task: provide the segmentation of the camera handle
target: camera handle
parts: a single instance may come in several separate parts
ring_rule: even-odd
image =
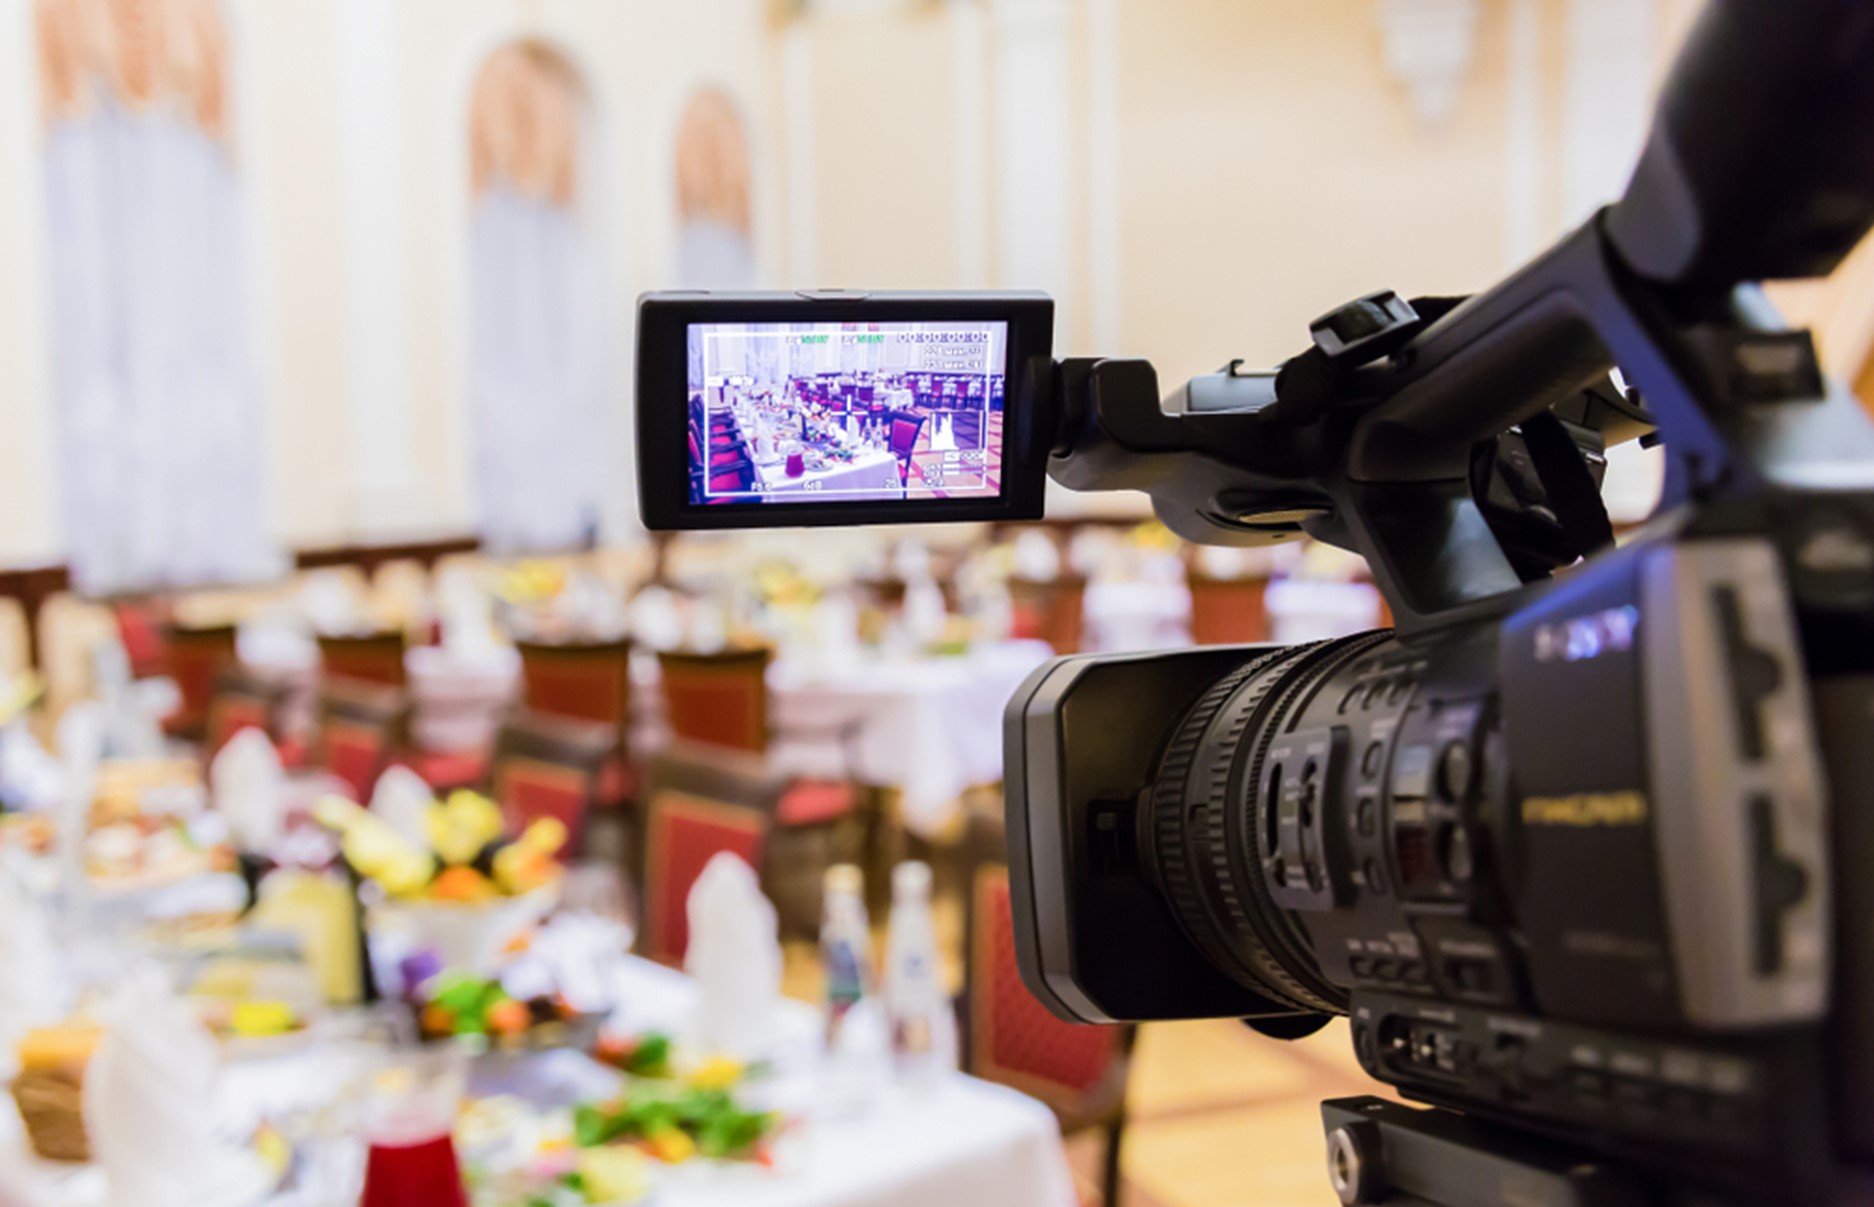
[[[1661,1199],[1613,1165],[1528,1136],[1490,1128],[1444,1108],[1417,1109],[1371,1096],[1330,1099],[1321,1103],[1330,1183],[1347,1207],[1500,1207],[1509,1202],[1553,1207],[1729,1207],[1728,1201],[1699,1196]]]

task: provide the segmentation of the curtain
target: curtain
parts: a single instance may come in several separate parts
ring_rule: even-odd
[[[211,5],[146,3],[102,6],[42,3],[42,70],[63,92],[48,96],[44,154],[56,449],[66,544],[74,580],[81,590],[95,594],[251,579],[276,571],[280,563],[264,522],[264,430],[247,324],[238,176],[220,138],[222,65],[207,66],[201,56],[224,50]],[[190,42],[173,35],[154,44],[168,56],[133,55],[135,33],[153,17],[189,17],[205,35]],[[118,40],[90,47],[55,35],[82,28],[111,30],[113,19]],[[91,24],[58,26],[59,18],[83,9]],[[158,86],[166,81],[183,94],[168,104]]]
[[[677,249],[677,279],[684,288],[747,289],[756,286],[757,274],[752,241],[750,166],[744,129],[732,100],[714,88],[699,91],[687,105],[678,128],[676,170],[680,226]]]
[[[472,100],[470,139],[475,198],[470,230],[470,315],[468,383],[474,493],[482,539],[489,549],[512,552],[560,550],[582,546],[592,538],[601,517],[600,455],[604,385],[597,251],[580,214],[583,91],[570,65],[544,48],[522,43],[497,49],[478,74]]]
[[[474,446],[473,468],[481,534],[488,548],[509,551],[569,549],[584,544],[598,524],[600,505],[598,447],[603,393],[591,270],[595,257],[575,214],[540,198],[524,196],[505,184],[494,184],[477,201],[471,232],[471,319],[469,387]]]

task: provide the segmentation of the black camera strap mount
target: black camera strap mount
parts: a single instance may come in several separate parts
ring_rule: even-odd
[[[1322,1111],[1330,1183],[1346,1207],[1675,1207],[1733,1207],[1729,1200],[1679,1195],[1663,1200],[1613,1164],[1519,1134],[1492,1128],[1458,1112],[1438,1108],[1417,1109],[1377,1097],[1363,1096],[1324,1101]]]

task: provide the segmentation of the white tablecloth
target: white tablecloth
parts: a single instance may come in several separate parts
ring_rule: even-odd
[[[903,821],[914,833],[940,835],[957,817],[957,800],[969,787],[998,782],[1003,776],[1003,709],[1023,679],[1052,655],[1044,642],[1016,641],[983,646],[962,657],[921,657],[871,662],[843,668],[782,660],[770,670],[775,762],[794,774],[852,778],[901,790]]]
[[[1083,648],[1089,652],[1107,653],[1177,648],[1189,645],[1192,603],[1189,589],[1184,581],[1127,581],[1097,580],[1089,584],[1083,601],[1085,638]]]
[[[769,757],[788,775],[851,780],[900,790],[903,822],[916,834],[940,837],[960,815],[959,798],[968,788],[1000,782],[1003,768],[1003,710],[1018,686],[1053,653],[1043,641],[1017,640],[980,645],[964,656],[883,658],[855,653],[848,658],[784,658],[771,665],[768,677],[774,738]],[[669,740],[655,660],[647,657],[634,665],[639,715],[634,748],[651,751]]]
[[[899,474],[897,457],[888,450],[870,449],[858,452],[851,464],[835,464],[820,470],[810,470],[797,477],[788,477],[785,468],[785,457],[768,464],[757,464],[756,471],[768,492],[774,494],[820,492],[846,500],[902,499],[904,490]]]
[[[473,751],[487,748],[492,742],[502,714],[518,689],[521,665],[518,653],[507,645],[460,651],[443,646],[416,646],[407,650],[405,660],[412,704],[411,735],[418,748],[436,751]],[[289,687],[285,726],[290,733],[303,734],[311,730],[320,670],[317,643],[308,636],[277,630],[241,634],[239,653],[243,666],[261,677]]]
[[[695,1164],[667,1169],[654,1200],[657,1207],[1069,1207],[1076,1201],[1054,1117],[1043,1105],[1018,1093],[958,1074],[946,1074],[918,1092],[884,1086],[868,1108],[829,1116],[815,1109],[813,1062],[782,1060],[771,1092],[802,1104],[805,1115],[792,1155],[771,1171]],[[315,1110],[342,1086],[345,1075],[317,1050],[232,1067],[223,1075],[218,1113],[233,1128],[258,1113]],[[693,992],[687,977],[634,958],[625,967],[622,990],[631,1024],[681,1033]],[[0,1122],[0,1168],[24,1171],[30,1179],[56,1187],[45,1200],[49,1207],[104,1207],[109,1193],[96,1171],[47,1166],[27,1156],[16,1115],[9,1103]],[[794,1052],[812,1045],[819,1032],[819,1012],[803,1003],[786,1001],[777,1030]],[[335,1185],[319,1192],[278,1196],[269,1207],[350,1207]]]

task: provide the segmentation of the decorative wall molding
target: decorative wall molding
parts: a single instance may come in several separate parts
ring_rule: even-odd
[[[1086,168],[1088,287],[1091,305],[1088,330],[1090,348],[1097,355],[1122,355],[1122,270],[1123,218],[1121,210],[1119,0],[1087,0],[1087,141]]]
[[[1406,87],[1415,116],[1427,127],[1440,126],[1454,111],[1461,87],[1474,59],[1476,31],[1480,15],[1479,0],[1378,0],[1377,14],[1383,39],[1385,63],[1390,73]]]
[[[952,72],[952,144],[954,160],[951,174],[956,273],[954,287],[966,289],[986,288],[990,283],[990,180],[989,43],[987,18],[978,0],[948,0],[947,8]]]
[[[1000,288],[1042,289],[1055,297],[1055,348],[1071,354],[1080,340],[1073,316],[1073,124],[1071,119],[1069,41],[1071,11],[1069,0],[992,0],[989,9],[996,116],[994,124],[995,188],[997,221],[996,283]]]
[[[1542,106],[1541,0],[1509,0],[1507,93],[1505,107],[1504,257],[1506,268],[1517,268],[1540,251],[1545,241],[1543,171],[1544,129]]]
[[[339,51],[338,145],[344,240],[344,344],[347,427],[351,460],[350,525],[359,532],[396,530],[427,519],[428,502],[415,460],[406,246],[407,222],[403,186],[403,132],[400,22],[397,7],[374,0],[342,0],[334,7]]]
[[[812,30],[803,22],[787,26],[780,35],[780,63],[784,140],[787,229],[787,284],[803,288],[819,287],[817,256],[817,227],[818,217],[814,90],[814,51]]]
[[[1568,0],[1566,15],[1566,65],[1561,189],[1563,226],[1574,226],[1623,191],[1648,130],[1656,75],[1659,65],[1657,0]]]

